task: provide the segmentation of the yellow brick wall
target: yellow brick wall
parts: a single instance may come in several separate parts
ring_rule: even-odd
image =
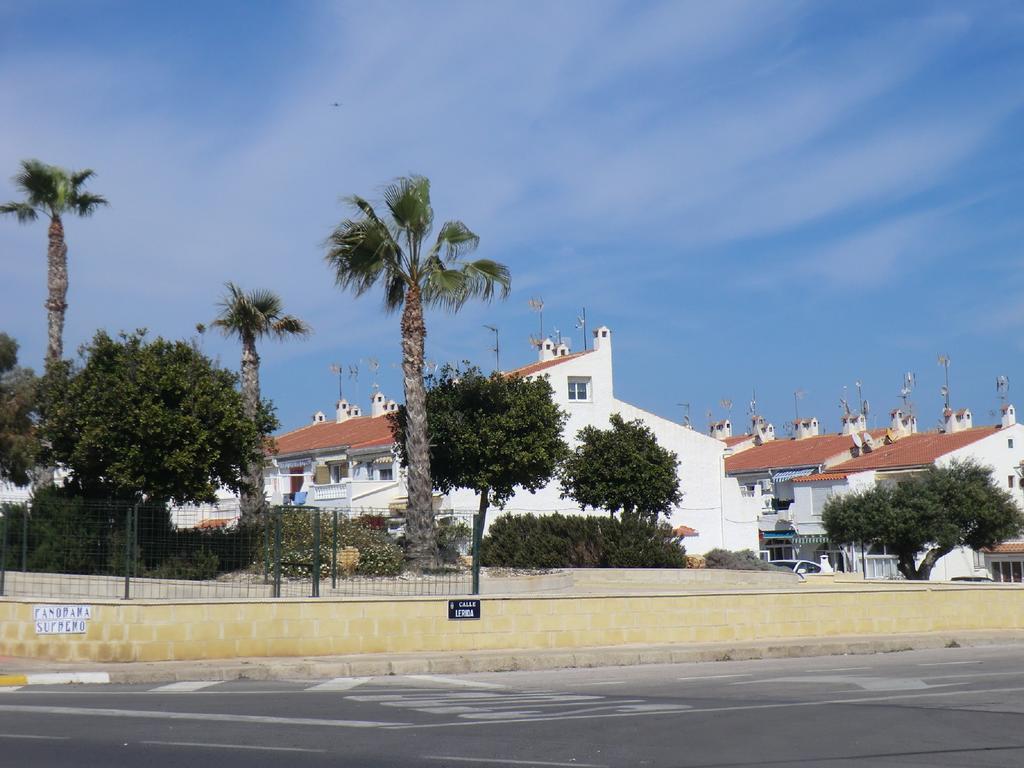
[[[141,661],[230,658],[241,656],[310,656],[340,654],[518,649],[562,649],[630,644],[670,644],[966,630],[1024,628],[1024,589],[1010,587],[895,585],[884,589],[874,585],[860,589],[817,589],[708,594],[602,595],[484,597],[480,621],[448,621],[445,598],[418,598],[329,600],[225,601],[172,603],[153,601],[79,601],[93,606],[85,635],[36,635],[32,607],[50,600],[0,599],[0,654],[56,660]]]

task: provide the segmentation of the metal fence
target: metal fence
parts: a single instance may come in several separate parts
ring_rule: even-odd
[[[374,509],[353,510],[312,507],[275,507],[253,518],[240,515],[237,504],[188,507],[89,501],[52,496],[31,502],[0,504],[0,596],[117,598],[124,599],[187,599],[433,595],[470,594],[474,589],[471,562],[474,514],[470,512],[437,513],[435,520],[440,559],[436,567],[419,572],[409,568],[404,556],[405,521],[400,513]]]

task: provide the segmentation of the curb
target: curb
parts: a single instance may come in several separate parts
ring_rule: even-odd
[[[37,673],[21,675],[0,675],[0,687],[9,687],[31,685],[99,684],[106,684],[112,682],[110,674],[106,672],[59,672],[55,673]]]

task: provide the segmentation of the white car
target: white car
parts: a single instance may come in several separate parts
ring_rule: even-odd
[[[822,572],[822,568],[819,564],[805,560],[775,560],[770,562],[771,565],[790,570],[802,576],[806,574],[818,574]]]

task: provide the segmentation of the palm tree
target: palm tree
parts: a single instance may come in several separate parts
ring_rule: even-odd
[[[48,270],[47,274],[48,296],[45,306],[48,313],[48,341],[45,363],[46,369],[61,358],[63,351],[63,331],[67,306],[66,300],[68,287],[67,255],[62,218],[66,213],[85,217],[90,216],[98,207],[109,204],[103,196],[85,192],[82,188],[85,182],[96,174],[91,170],[71,171],[32,159],[21,161],[21,171],[13,177],[14,184],[25,194],[25,200],[0,204],[0,214],[15,215],[20,223],[34,222],[41,214],[49,218],[48,247]]]
[[[401,308],[402,366],[406,410],[406,455],[408,463],[408,505],[406,525],[409,558],[417,568],[433,567],[437,561],[423,368],[426,330],[423,312],[425,306],[437,306],[456,312],[469,298],[477,297],[489,302],[499,290],[503,299],[508,295],[511,280],[507,266],[488,259],[467,261],[462,258],[477,248],[480,239],[461,221],[447,221],[440,227],[433,245],[425,243],[433,228],[434,213],[431,206],[429,180],[420,176],[400,177],[384,189],[383,196],[390,217],[382,220],[368,201],[356,195],[348,199],[358,218],[343,220],[328,237],[326,260],[335,272],[337,285],[361,295],[378,283],[383,283],[385,309],[391,313]]]
[[[211,325],[220,329],[225,336],[236,336],[242,343],[241,368],[241,379],[244,409],[248,418],[258,420],[260,405],[259,356],[256,350],[256,341],[267,336],[280,340],[291,337],[306,337],[312,330],[306,323],[295,316],[284,314],[281,298],[269,290],[254,290],[246,293],[231,281],[225,284],[226,292],[219,304],[220,312]],[[261,462],[254,462],[247,470],[248,488],[242,492],[241,504],[243,516],[252,516],[262,511],[265,501],[263,490],[263,467]]]

